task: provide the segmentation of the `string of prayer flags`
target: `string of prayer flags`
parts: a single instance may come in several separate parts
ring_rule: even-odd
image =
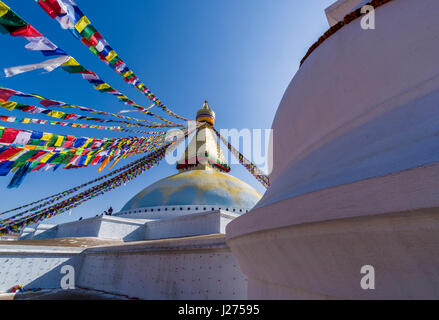
[[[23,118],[0,115],[0,121],[12,123],[34,124],[51,125],[55,125],[71,127],[76,128],[81,128],[86,129],[84,128],[94,129],[114,131],[121,132],[126,132],[139,133],[147,135],[152,135],[163,134],[166,132],[153,131],[149,131],[135,130],[123,128],[119,126],[116,127],[112,126],[90,125],[84,124],[74,123],[55,121],[44,120],[31,118]]]
[[[52,18],[56,19],[62,28],[68,30],[88,48],[96,56],[113,70],[124,78],[124,81],[133,86],[164,111],[170,115],[181,120],[188,121],[188,119],[180,116],[169,109],[148,89],[108,43],[92,24],[89,19],[85,16],[76,3],[72,0],[37,0],[40,7]]]
[[[261,183],[264,187],[268,188],[270,185],[270,181],[268,176],[249,160],[236,149],[223,137],[222,137],[216,129],[212,127],[212,128],[215,133],[227,147],[232,154],[237,158],[241,165],[242,165]]]
[[[0,32],[4,34],[8,33],[12,36],[17,37],[24,37],[31,43],[25,47],[35,51],[35,45],[32,45],[32,42],[36,43],[36,39],[40,40],[44,39],[43,35],[31,25],[20,17],[4,3],[0,0]],[[6,78],[11,76],[38,69],[44,69],[48,72],[50,72],[57,68],[69,59],[66,57],[58,57],[35,64],[26,65],[7,68],[5,70]],[[53,51],[57,51],[57,46],[53,45],[45,50]],[[51,42],[47,40],[48,43]]]
[[[29,130],[24,130],[13,128],[9,128],[0,126],[0,146],[13,146],[24,147],[27,149],[32,149],[54,151],[61,151],[65,149],[88,149],[93,150],[98,149],[102,151],[110,149],[113,150],[125,148],[137,143],[149,142],[156,138],[160,139],[164,139],[165,135],[164,134],[146,137],[111,138],[97,139],[99,138],[78,137],[67,135],[62,135],[44,132]],[[2,159],[0,156],[0,162]]]
[[[95,117],[83,116],[78,114],[70,113],[66,113],[61,111],[53,110],[48,108],[22,104],[12,101],[6,101],[4,102],[0,101],[0,108],[6,109],[10,111],[14,110],[18,110],[24,112],[32,114],[44,114],[47,116],[59,119],[66,120],[82,120],[99,122],[104,123],[120,123],[127,126],[138,126],[143,127],[154,128],[169,127],[169,125],[160,124],[154,125],[145,124],[141,123],[131,123],[131,122],[99,118]]]
[[[10,172],[22,166],[27,162],[32,161],[32,171],[40,170],[45,166],[46,170],[49,164],[65,164],[67,168],[73,168],[99,164],[109,157],[112,159],[118,159],[121,157],[127,157],[136,154],[147,152],[165,141],[165,135],[145,137],[135,137],[115,139],[98,139],[83,137],[65,136],[44,132],[25,130],[10,128],[0,127],[0,175],[6,175]]]
[[[87,182],[64,191],[44,198],[9,210],[0,213],[2,215],[29,207],[34,205],[39,204],[39,205],[26,210],[15,216],[20,216],[25,214],[29,212],[37,210],[59,200],[80,190],[99,181],[103,180],[112,176],[127,169],[145,160],[141,158],[107,174]],[[191,130],[185,129],[184,132],[184,136],[186,137],[194,132],[197,129],[195,128]],[[178,144],[173,144],[174,148],[169,148],[167,152],[172,152]],[[157,148],[162,146],[158,145]]]
[[[150,153],[141,159],[141,161],[130,167],[126,170],[114,177],[65,200],[54,204],[47,208],[45,208],[23,217],[21,213],[0,221],[0,235],[6,234],[10,232],[16,232],[29,225],[34,224],[44,219],[50,218],[54,216],[70,210],[85,202],[112,190],[124,185],[155,165],[177,146],[180,142],[186,138],[189,133],[188,131],[184,136],[166,144]]]
[[[120,101],[141,110],[145,114],[155,117],[169,124],[177,126],[179,125],[167,120],[151,112],[146,108],[139,105],[106,83],[95,73],[87,69],[81,65],[72,57],[68,55],[65,51],[58,47],[52,42],[43,36],[33,27],[27,29],[32,31],[25,38],[30,42],[24,47],[29,50],[38,50],[45,56],[61,55],[60,57],[48,59],[47,61],[36,64],[17,66],[4,69],[6,76],[9,77],[26,72],[42,68],[49,72],[59,67],[68,73],[79,74],[91,84],[95,90],[112,94]],[[4,30],[5,32],[10,34],[15,31],[19,30],[24,27],[30,25],[16,14],[13,10],[0,1],[0,5],[5,13],[0,18],[0,31]],[[47,3],[54,3],[54,0]]]
[[[101,111],[87,107],[80,106],[50,99],[41,96],[41,95],[25,93],[15,90],[9,88],[5,88],[0,86],[0,101],[7,102],[12,96],[22,97],[35,98],[40,100],[40,104],[46,107],[70,107],[80,109],[81,111],[85,111],[103,115],[111,116],[137,122],[143,122],[160,127],[167,127],[186,126],[184,125],[167,125],[143,119],[134,118],[117,114]]]

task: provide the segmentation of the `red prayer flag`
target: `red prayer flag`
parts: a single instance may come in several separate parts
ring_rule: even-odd
[[[21,149],[14,147],[10,147],[4,151],[0,153],[0,162],[3,161],[7,160],[7,159],[12,157],[21,151],[23,149]]]
[[[90,40],[89,42],[86,38],[82,37],[84,38],[81,38],[81,42],[88,47],[93,46],[97,45],[95,44],[93,44]]]
[[[55,101],[49,100],[43,100],[39,102],[41,103],[40,104],[46,107],[49,107],[54,105],[58,105],[60,103]]]
[[[30,112],[35,109],[37,108],[35,106],[27,105],[21,110],[25,112]]]
[[[98,32],[95,32],[91,38],[91,39],[89,40],[94,39],[98,42],[100,39],[103,39],[102,35]]]
[[[96,165],[98,163],[102,156],[98,156],[100,155],[96,156],[95,157],[91,162],[90,165]]]
[[[90,38],[88,41],[92,46],[96,46],[97,45],[99,40],[104,38],[97,32],[95,32]]]
[[[106,61],[106,57],[103,55],[101,54],[103,53],[98,53],[98,56],[101,60]]]
[[[6,128],[3,133],[3,134],[0,139],[0,143],[13,143],[13,142],[18,134],[21,130],[17,129],[10,128]]]
[[[0,100],[3,101],[8,101],[10,98],[12,96],[18,92],[10,89],[2,88],[0,88]]]
[[[64,120],[67,120],[71,118],[76,116],[76,114],[67,114],[64,118]]]
[[[58,0],[39,0],[38,3],[43,9],[43,10],[53,18],[54,18],[61,14],[61,13],[65,13],[60,6],[57,1]]]
[[[38,151],[35,155],[31,157],[28,161],[33,161],[37,159],[41,156],[47,152],[42,151]]]
[[[42,37],[42,33],[41,35],[32,25],[29,24],[25,26],[14,31],[9,34],[12,36],[33,37]]]
[[[81,42],[87,46],[88,47],[92,46],[96,46],[98,44],[98,40],[102,38],[103,37],[98,38],[93,35],[88,41],[85,37],[81,38]],[[97,34],[96,32],[95,34]]]
[[[73,144],[74,140],[75,142],[75,138],[74,136],[70,136],[68,135],[66,136],[67,140],[65,140],[62,146],[64,148],[71,148]]]
[[[118,60],[114,65],[113,67],[116,67],[124,63],[123,60]]]

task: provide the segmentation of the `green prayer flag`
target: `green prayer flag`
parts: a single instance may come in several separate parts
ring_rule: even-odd
[[[68,164],[74,156],[74,152],[69,152],[65,155],[67,156],[62,160],[62,164]]]
[[[101,92],[106,92],[114,90],[113,88],[109,87],[110,88],[96,89]]]
[[[38,146],[40,142],[40,139],[30,139],[30,140],[27,144],[29,145],[33,145]]]
[[[85,73],[89,71],[81,65],[77,65],[75,66],[63,66],[62,68],[69,73],[73,74],[76,73]]]
[[[90,40],[93,35],[97,32],[96,28],[90,24],[84,28],[80,34],[85,38],[88,40]]]
[[[109,62],[110,64],[110,65],[114,66],[117,62],[121,60],[121,58],[117,56],[115,57]]]
[[[51,159],[51,163],[56,164],[60,164],[64,161],[63,160],[66,156],[66,154],[60,154],[62,153],[58,154],[52,161]]]
[[[10,9],[7,13],[0,17],[0,25],[1,25],[10,33],[21,28],[26,26],[28,24],[22,19],[11,10]]]
[[[29,151],[20,156],[14,163],[13,167],[21,166],[25,163],[32,157],[39,152],[37,151],[39,150],[29,150]]]
[[[46,147],[53,147],[55,144],[57,140],[59,135],[55,134],[54,134],[46,145]]]
[[[90,46],[89,49],[93,54],[98,55],[99,52],[97,50],[94,46]]]

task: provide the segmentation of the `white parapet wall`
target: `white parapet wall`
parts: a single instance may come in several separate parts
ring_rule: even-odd
[[[100,216],[82,220],[61,224],[56,226],[40,224],[35,228],[26,228],[22,234],[21,239],[47,239],[60,238],[83,237],[94,237],[102,239],[120,239],[126,241],[135,241],[172,238],[190,236],[213,234],[220,233],[225,234],[226,225],[240,215],[224,210],[217,210],[215,211],[199,212],[182,215],[170,215],[169,217],[155,220],[126,218],[121,216]]]
[[[45,224],[37,224],[39,225],[24,228],[19,237],[21,239],[45,239],[52,238],[56,237],[57,229],[57,225]]]
[[[207,212],[195,213],[178,217],[174,217],[169,219],[163,219],[154,221],[150,221],[145,224],[145,233],[144,240],[162,239],[191,236],[213,234],[220,233],[225,234],[225,229],[227,224],[240,215],[220,210],[212,212]]]
[[[203,236],[127,243],[120,245],[102,246],[88,249],[56,246],[12,245],[0,245],[0,292],[6,292],[16,285],[23,285],[25,289],[59,289],[64,275],[61,271],[62,266],[69,265],[73,267],[75,279],[75,288],[84,288],[144,299],[247,299],[247,280],[225,242],[225,236],[220,234]]]
[[[60,271],[62,266],[67,264],[72,266],[78,271],[79,255],[83,249],[79,248],[51,247],[14,245],[0,245],[0,292],[6,292],[16,285],[23,285],[25,289],[48,288],[60,288],[61,279],[63,275]]]
[[[247,280],[226,244],[224,235],[214,235],[179,239],[148,241],[117,246],[93,248],[87,249],[83,254],[83,260],[78,283],[80,287],[136,297],[142,299],[247,299]]]
[[[131,240],[142,240],[144,224],[148,220],[138,219],[129,219],[110,216],[100,216],[92,218],[58,225],[58,231],[56,236],[57,238],[70,237],[97,237],[103,239],[123,239],[128,241]]]

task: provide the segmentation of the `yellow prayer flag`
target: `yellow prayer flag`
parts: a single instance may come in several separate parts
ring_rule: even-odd
[[[10,111],[12,111],[18,104],[17,102],[7,101],[3,101],[5,102],[0,101],[0,107],[4,108]]]
[[[90,143],[92,143],[94,139],[92,138],[88,138],[84,145],[83,144],[83,148],[85,148],[90,147],[88,146],[92,144]]]
[[[31,119],[29,118],[23,118],[22,123],[30,123]]]
[[[43,157],[40,161],[40,163],[45,163],[56,153],[50,152],[48,154]]]
[[[57,147],[63,146],[62,145],[64,139],[64,136],[58,136],[57,140],[56,141],[54,146]]]
[[[10,9],[8,6],[1,1],[0,2],[0,17],[6,14]]]
[[[46,100],[45,99],[45,98],[41,96],[34,94],[29,94],[32,96],[38,99]]]
[[[86,16],[84,16],[76,23],[75,28],[79,33],[82,32],[85,27],[90,24],[90,22]]]
[[[47,115],[52,117],[61,118],[65,115],[65,113],[60,111],[56,111],[52,110],[53,111],[50,111]]]
[[[70,57],[69,60],[62,64],[62,66],[79,66],[80,64],[72,57]]]
[[[54,134],[50,133],[43,132],[43,136],[39,139],[44,141],[48,141],[54,136],[52,135]]]
[[[111,51],[110,51],[106,58],[107,61],[110,61],[117,56],[117,53],[113,50]]]
[[[94,155],[90,153],[89,155],[88,153],[85,163],[83,164],[87,166],[88,164],[89,166],[90,161],[92,160]]]
[[[104,83],[97,86],[94,86],[94,88],[98,90],[110,88],[110,85],[106,84],[108,83]]]
[[[126,77],[134,73],[132,72],[134,71],[130,70],[125,73],[121,75],[124,77]]]

